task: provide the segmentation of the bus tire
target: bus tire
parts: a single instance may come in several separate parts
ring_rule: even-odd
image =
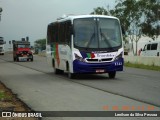
[[[55,68],[54,69],[54,73],[57,74],[63,74],[64,72],[65,71]]]
[[[157,56],[160,56],[158,51]]]
[[[108,73],[109,77],[109,78],[114,79],[116,75],[116,71],[112,71],[114,72],[110,72]]]

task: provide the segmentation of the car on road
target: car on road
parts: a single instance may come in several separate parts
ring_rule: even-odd
[[[30,42],[28,41],[13,41],[13,60],[16,61],[25,60],[30,61],[28,60],[33,61],[33,53],[31,51],[30,46]]]

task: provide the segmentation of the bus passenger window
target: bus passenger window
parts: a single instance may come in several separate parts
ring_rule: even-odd
[[[157,43],[153,43],[151,46],[151,50],[157,50],[158,43],[157,45]]]
[[[147,50],[150,50],[151,44],[148,44],[147,46]]]

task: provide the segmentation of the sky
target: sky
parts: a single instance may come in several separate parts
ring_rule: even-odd
[[[35,40],[46,38],[47,26],[50,23],[55,21],[55,20],[63,15],[72,14],[76,14],[74,15],[81,14],[89,14],[94,11],[93,10],[94,8],[99,7],[103,7],[107,9],[108,4],[110,8],[114,8],[115,2],[115,0],[0,0],[0,7],[2,7],[3,11],[1,14],[0,29],[0,36],[3,37],[7,44],[8,46],[9,41],[16,40],[21,40],[21,38],[25,38],[28,36],[31,43],[32,44],[33,44]]]

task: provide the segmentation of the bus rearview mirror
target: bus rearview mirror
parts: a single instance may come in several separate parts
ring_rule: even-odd
[[[125,32],[124,27],[121,27],[122,33],[122,35],[125,35]]]

